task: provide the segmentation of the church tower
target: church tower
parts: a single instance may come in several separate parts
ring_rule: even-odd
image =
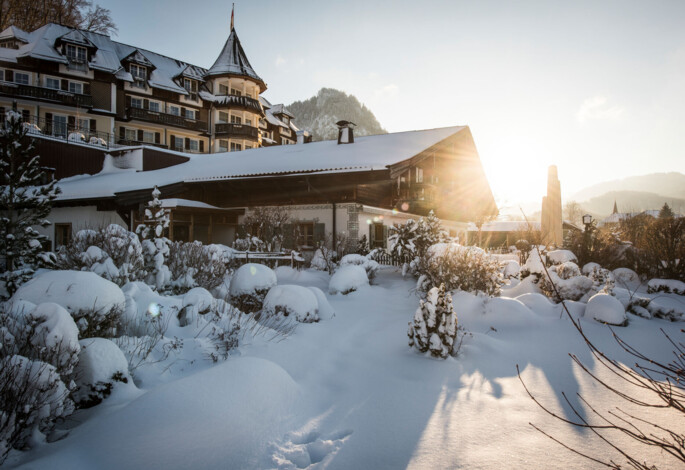
[[[543,197],[542,203],[541,230],[546,244],[561,247],[563,243],[562,216],[562,210],[560,184],[556,165],[551,165],[548,170],[547,196]]]
[[[212,136],[212,152],[238,151],[261,146],[261,137],[259,129],[260,122],[265,116],[259,97],[267,88],[265,83],[254,70],[248,60],[235,30],[232,11],[230,34],[218,58],[204,76],[211,95],[212,106],[210,112],[210,132]]]

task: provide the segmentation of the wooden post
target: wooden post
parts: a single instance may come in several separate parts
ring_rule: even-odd
[[[213,219],[211,213],[209,217],[208,237],[208,242],[209,244],[213,243],[212,234],[213,236]]]
[[[173,216],[174,212],[172,211],[170,211],[169,218],[170,222],[169,227],[169,239],[172,241],[174,241],[174,237],[173,226],[174,228],[173,220]]]
[[[191,213],[191,219],[189,233],[189,242],[193,242],[194,240],[194,215],[195,214]]]

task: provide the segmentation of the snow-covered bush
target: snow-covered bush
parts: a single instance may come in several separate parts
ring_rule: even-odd
[[[137,235],[116,224],[112,224],[102,229],[96,230],[79,230],[68,243],[60,248],[57,254],[56,267],[63,270],[90,271],[121,286],[129,282],[145,279],[146,275],[142,246]]]
[[[230,302],[241,311],[246,312],[255,312],[261,309],[266,295],[271,288],[277,284],[276,274],[269,267],[259,264],[251,263],[247,263],[236,270],[232,277],[229,290]]]
[[[423,353],[429,351],[433,357],[446,358],[454,352],[455,341],[457,334],[457,316],[453,310],[452,297],[445,289],[445,285],[441,284],[439,288],[434,286],[427,294],[426,300],[419,300],[419,306],[414,315],[413,322],[409,323],[408,335],[409,339],[409,346],[414,348]]]
[[[177,293],[183,293],[195,287],[201,287],[208,290],[213,289],[222,283],[227,272],[232,250],[226,246],[224,251],[219,249],[220,245],[204,245],[200,242],[196,241],[191,243],[181,242],[171,243],[168,259],[168,266],[170,271],[172,292]]]
[[[122,351],[112,341],[101,338],[89,338],[80,341],[81,351],[79,356],[78,365],[75,371],[74,376],[76,387],[72,394],[73,399],[79,407],[84,408],[95,406],[110,395],[115,383],[128,383],[132,380],[129,373],[127,360]]]
[[[312,291],[305,287],[294,285],[281,285],[272,287],[269,291],[264,300],[261,316],[269,317],[274,315],[293,316],[298,322],[305,323],[319,322],[318,307],[318,301],[316,296]]]
[[[405,258],[412,259],[416,254],[416,247],[414,243],[416,236],[417,225],[416,221],[412,219],[408,219],[403,225],[397,225],[389,227],[388,246],[387,251],[393,256],[400,258]]]
[[[528,253],[525,263],[521,267],[521,277],[522,279],[532,275],[536,276],[538,279],[544,275],[547,259],[545,253],[534,247]]]
[[[421,264],[420,277],[417,283],[417,289],[421,292],[427,292],[434,287],[444,284],[447,291],[458,289],[469,292],[482,292],[488,295],[498,295],[503,281],[500,265],[498,261],[488,256],[482,249],[472,246],[468,247],[453,243],[441,243],[432,246],[428,249],[425,259]]]
[[[642,282],[639,275],[634,271],[628,268],[616,268],[612,273],[615,281],[619,286],[634,290],[638,288]]]
[[[514,260],[510,260],[504,263],[503,270],[503,278],[508,279],[518,278],[520,274],[521,268],[520,263]]]
[[[143,240],[142,245],[145,262],[145,266],[147,273],[146,282],[155,288],[158,292],[162,292],[166,286],[168,286],[171,280],[171,273],[167,264],[170,252],[170,247],[171,243],[169,239],[165,238],[156,238],[158,239]]]
[[[29,359],[19,355],[5,355],[4,348],[0,352],[0,464],[4,461],[11,448],[22,449],[29,445],[29,441],[36,439],[38,433],[48,434],[53,428],[56,422],[69,416],[74,410],[74,405],[69,396],[69,391],[54,366],[41,361]]]
[[[317,300],[318,306],[318,312],[320,319],[324,320],[328,320],[335,316],[335,312],[325,295],[323,291],[317,287],[311,286],[306,287],[314,293]]]
[[[584,265],[582,269],[582,273],[585,275],[589,275],[590,274],[596,269],[600,269],[601,267],[598,263],[594,262],[589,262]]]
[[[187,292],[183,297],[182,307],[178,314],[179,324],[182,327],[194,323],[197,319],[199,315],[205,315],[213,310],[217,301],[207,290],[201,287],[196,287]]]
[[[578,261],[577,257],[572,251],[568,250],[563,250],[552,250],[547,253],[547,258],[548,262],[554,265],[570,262],[577,263]]]
[[[17,112],[10,110],[5,115],[5,120],[0,126],[0,194],[0,270],[0,283],[4,283],[5,289],[10,296],[14,293],[19,286],[30,279],[41,262],[54,261],[44,250],[42,244],[49,239],[41,234],[33,227],[38,226],[47,227],[50,223],[46,218],[50,212],[53,200],[60,191],[56,184],[56,180],[47,177],[45,170],[40,166],[40,157],[32,155],[33,143],[26,136],[28,130],[24,125],[21,115]]]
[[[652,279],[648,282],[647,291],[649,293],[657,293],[661,292],[666,293],[672,293],[680,295],[685,295],[685,282],[680,281],[671,279]]]
[[[340,266],[355,265],[360,266],[364,268],[367,274],[368,279],[370,280],[374,279],[380,267],[380,265],[375,261],[368,258],[368,257],[357,254],[348,254],[343,257],[340,262]]]
[[[322,245],[316,249],[312,258],[310,262],[310,267],[322,271],[326,271],[331,275],[335,267],[335,261],[337,254],[336,252]]]
[[[623,326],[627,324],[627,318],[625,309],[619,300],[609,294],[603,293],[598,293],[591,297],[588,301],[584,315],[597,321],[611,325],[619,326]]]
[[[545,295],[557,303],[563,300],[570,300],[577,301],[581,299],[590,292],[594,285],[593,280],[586,276],[580,275],[580,271],[575,263],[570,262],[555,266],[549,267],[547,271],[548,275],[543,273],[539,278],[538,286]]]
[[[369,284],[368,277],[365,270],[361,266],[353,265],[348,265],[339,268],[332,276],[329,282],[329,294],[335,294],[340,293],[345,295],[358,290],[360,288]]]
[[[92,272],[70,271],[47,271],[40,274],[19,288],[12,298],[12,302],[22,300],[37,304],[44,302],[53,302],[65,308],[71,315],[79,329],[80,338],[110,336],[115,333],[125,306],[125,298],[123,293],[117,285],[100,277]]]

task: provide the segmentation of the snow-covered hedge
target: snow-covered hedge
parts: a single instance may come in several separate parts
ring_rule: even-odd
[[[264,300],[261,316],[269,317],[274,315],[293,316],[298,322],[305,323],[319,322],[318,308],[319,309],[317,297],[312,291],[305,287],[294,285],[281,285],[272,287],[269,291]]]
[[[577,263],[578,261],[577,257],[572,251],[568,250],[554,250],[548,252],[546,256],[548,261],[552,264],[560,264],[570,262]]]
[[[67,309],[78,326],[81,338],[90,337],[111,336],[118,325],[125,306],[125,298],[123,293],[117,285],[91,272],[73,271],[46,271],[37,276],[17,290],[11,300],[16,301],[24,300],[36,304],[44,302],[53,302]]]
[[[236,270],[232,277],[229,290],[230,300],[233,305],[244,312],[255,312],[261,309],[266,295],[271,288],[277,284],[276,274],[268,267],[260,264],[248,263]]]
[[[633,290],[637,289],[642,282],[639,275],[634,271],[628,268],[618,268],[612,271],[613,276],[617,285]]]
[[[101,338],[89,338],[80,341],[81,350],[77,367],[74,374],[76,386],[72,396],[79,407],[86,408],[96,405],[109,396],[116,382],[128,383],[132,380],[129,373],[127,360],[123,353],[116,344],[109,340]]]
[[[457,334],[457,317],[453,309],[451,294],[445,291],[445,285],[441,284],[439,288],[434,287],[427,293],[426,300],[419,300],[419,306],[414,315],[413,322],[410,322],[408,330],[409,346],[414,348],[423,353],[429,351],[433,357],[446,358],[454,352],[455,341]]]
[[[502,272],[505,279],[511,279],[518,278],[520,274],[521,267],[518,261],[513,260],[509,260],[504,263]]]
[[[339,268],[332,276],[329,282],[329,294],[335,294],[340,293],[345,295],[358,290],[360,288],[369,284],[368,277],[363,267],[355,265],[347,265]]]
[[[497,260],[490,257],[481,249],[473,246],[464,246],[452,243],[440,243],[432,246],[428,249],[425,260],[420,264],[420,275],[417,285],[417,289],[422,292],[427,292],[434,287],[444,284],[447,291],[458,289],[470,292],[482,292],[488,295],[498,295],[503,281],[500,265]]]
[[[170,270],[171,284],[172,291],[176,293],[183,293],[195,287],[201,287],[210,291],[222,283],[227,272],[233,253],[231,248],[220,245],[204,245],[199,242],[175,242],[170,245],[168,264]]]
[[[652,279],[648,282],[647,291],[649,293],[657,293],[661,292],[668,293],[672,293],[680,295],[685,295],[685,282],[677,280],[669,279]]]
[[[375,277],[380,267],[379,263],[365,256],[357,254],[348,254],[343,257],[340,262],[340,266],[355,265],[360,266],[364,268],[367,274],[368,279],[371,280]]]
[[[597,321],[611,325],[619,326],[623,326],[627,324],[627,317],[625,309],[619,300],[609,294],[603,293],[598,293],[590,298],[587,304],[585,312],[585,316],[595,319]]]

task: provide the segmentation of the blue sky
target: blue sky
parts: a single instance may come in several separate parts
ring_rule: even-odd
[[[265,95],[273,102],[288,102],[313,96],[322,86],[334,87],[355,95],[373,111],[383,126],[391,132],[466,124],[470,126],[492,187],[501,204],[539,199],[545,190],[547,164],[558,164],[564,196],[599,181],[660,171],[685,171],[685,1],[523,1],[519,2],[469,1],[265,1],[236,1],[235,26],[251,64],[269,86]],[[95,0],[110,10],[120,30],[116,39],[206,67],[211,66],[229,33],[231,2]]]

